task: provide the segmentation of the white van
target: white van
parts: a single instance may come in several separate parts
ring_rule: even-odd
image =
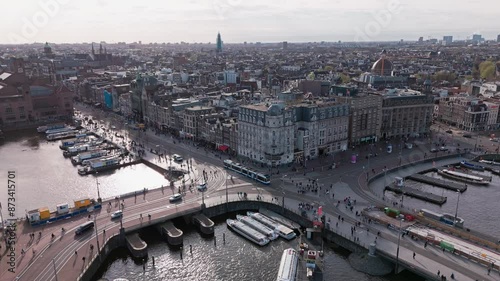
[[[183,161],[183,159],[180,155],[176,154],[172,155],[172,157],[174,160],[175,161],[179,162]]]
[[[387,146],[387,153],[392,153],[392,149],[393,149],[391,144],[390,144],[388,145]]]

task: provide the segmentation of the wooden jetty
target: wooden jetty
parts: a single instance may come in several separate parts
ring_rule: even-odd
[[[435,178],[420,174],[414,174],[407,177],[407,179],[413,180],[419,182],[435,186],[455,191],[458,190],[461,192],[463,192],[467,190],[467,185],[450,181],[443,180]]]
[[[385,190],[388,190],[394,192],[398,194],[402,194],[435,204],[441,205],[445,203],[447,201],[447,197],[436,195],[432,193],[426,192],[410,187],[404,186],[402,187],[394,185],[390,185],[385,187]]]

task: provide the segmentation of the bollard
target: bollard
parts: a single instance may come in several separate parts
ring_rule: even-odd
[[[153,267],[155,266],[155,258],[153,255],[152,259]]]
[[[216,237],[214,235],[214,246],[216,246]]]
[[[145,271],[145,262],[143,262],[143,271]]]
[[[225,244],[225,233],[223,233],[223,244]]]
[[[192,245],[188,245],[190,246],[190,253],[192,256]]]
[[[182,246],[180,249],[180,255],[181,261],[183,259],[183,255]]]

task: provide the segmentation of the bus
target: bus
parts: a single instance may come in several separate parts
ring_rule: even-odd
[[[234,162],[230,160],[224,160],[224,166],[225,168],[236,172],[250,178],[259,182],[263,184],[268,185],[270,184],[270,176],[254,171],[247,167],[241,165],[241,164]]]
[[[93,221],[89,221],[79,226],[75,231],[75,235],[79,235],[93,228],[94,228],[94,223]]]

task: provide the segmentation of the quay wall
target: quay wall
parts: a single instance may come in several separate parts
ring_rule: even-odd
[[[106,240],[101,249],[101,256],[99,259],[96,254],[92,259],[86,266],[82,272],[77,279],[79,281],[89,281],[94,280],[93,278],[103,263],[108,257],[111,252],[121,247],[126,247],[125,232],[122,230],[120,234],[110,237]]]

